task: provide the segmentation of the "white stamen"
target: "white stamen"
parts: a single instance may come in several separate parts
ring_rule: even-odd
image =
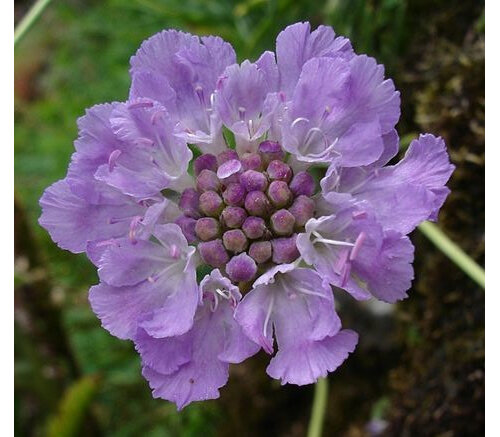
[[[249,120],[248,121],[248,127],[249,137],[252,138],[253,136],[254,128],[253,124],[253,120],[251,119]]]
[[[307,295],[314,296],[324,299],[328,300],[328,297],[318,292],[312,291],[299,286],[294,286],[294,289],[298,291],[303,294]]]
[[[232,295],[230,291],[226,289],[220,289],[218,288],[214,291],[222,297],[226,299],[230,299]]]
[[[353,247],[354,245],[353,243],[349,243],[349,242],[330,239],[323,238],[321,234],[320,235],[317,231],[313,231],[312,234],[317,237],[316,239],[312,241],[313,244],[317,242],[333,245],[340,246],[348,246]]]
[[[304,122],[309,123],[309,119],[308,119],[304,117],[298,117],[298,118],[294,120],[291,124],[291,128],[293,128],[300,122]]]

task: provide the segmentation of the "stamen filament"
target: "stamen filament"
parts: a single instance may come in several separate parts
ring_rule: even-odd
[[[317,297],[328,300],[328,297],[318,292],[312,291],[299,286],[295,286],[294,288],[297,292],[298,291],[303,294]]]
[[[347,246],[352,247],[355,245],[352,243],[336,240],[323,238],[318,232],[314,231],[311,233],[317,237],[312,243],[314,244],[318,242],[326,244],[334,245],[339,246]]]
[[[294,120],[291,124],[291,128],[294,128],[298,123],[303,121],[308,123],[309,121],[310,120],[304,117],[298,117],[298,118]]]

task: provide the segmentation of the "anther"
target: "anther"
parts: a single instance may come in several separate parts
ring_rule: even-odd
[[[367,216],[367,212],[365,211],[353,211],[352,213],[352,217],[354,220],[365,219]]]

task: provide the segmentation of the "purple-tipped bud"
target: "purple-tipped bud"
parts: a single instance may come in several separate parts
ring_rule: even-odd
[[[234,282],[245,282],[249,281],[254,278],[257,271],[257,266],[254,260],[245,253],[239,255],[232,258],[229,262],[226,267],[226,271],[230,279]]]
[[[229,228],[240,228],[244,222],[247,217],[247,213],[243,208],[239,207],[231,206],[227,206],[223,211],[221,215],[222,220],[225,225]]]
[[[199,193],[193,188],[186,188],[181,194],[179,202],[179,207],[184,214],[184,215],[195,218],[200,218],[199,203]]]
[[[277,264],[288,263],[292,262],[298,258],[300,254],[297,248],[296,243],[296,235],[285,238],[278,238],[271,241],[273,253],[272,257],[272,261]]]
[[[251,170],[262,171],[263,169],[262,160],[260,155],[256,153],[245,153],[241,159],[242,165],[244,170]]]
[[[196,183],[198,190],[203,192],[206,191],[218,191],[221,185],[220,181],[215,172],[204,168],[196,178]]]
[[[239,229],[235,229],[227,231],[223,234],[223,243],[226,249],[231,252],[238,253],[242,252],[246,249],[248,245],[248,241],[244,233]]]
[[[217,155],[217,162],[219,166],[226,162],[230,160],[237,159],[239,158],[237,153],[235,150],[229,149]]]
[[[216,172],[217,168],[217,160],[215,156],[211,154],[203,154],[196,159],[193,164],[195,176],[198,176],[202,171],[206,169],[211,171]]]
[[[294,176],[289,186],[290,189],[295,196],[305,195],[309,197],[313,195],[315,191],[315,182],[311,174],[305,171],[301,171]]]
[[[263,192],[259,191],[252,191],[247,194],[245,201],[245,208],[251,216],[252,215],[262,217],[268,216],[271,208],[271,206],[267,197]]]
[[[290,213],[295,217],[295,223],[296,227],[304,227],[307,221],[313,217],[315,208],[315,204],[314,200],[309,197],[305,195],[299,195],[294,201],[292,205],[289,209]]]
[[[224,204],[222,199],[216,192],[212,191],[206,191],[200,195],[200,209],[206,216],[217,217],[219,216],[223,209]]]
[[[281,161],[277,160],[272,160],[269,164],[267,168],[267,174],[271,180],[279,180],[289,182],[292,178],[293,173],[290,167],[285,163]]]
[[[237,159],[232,159],[227,161],[220,165],[217,171],[217,176],[220,180],[224,180],[228,178],[233,175],[237,174],[242,168],[242,166],[241,162]]]
[[[285,156],[285,152],[282,149],[279,143],[267,140],[260,143],[259,148],[259,152],[262,158],[263,163],[266,167],[272,160],[283,160]]]
[[[275,234],[282,236],[287,236],[292,234],[294,229],[295,221],[294,217],[288,210],[284,209],[280,209],[273,214],[270,219],[271,223],[271,227]]]
[[[207,241],[212,240],[220,236],[220,227],[219,223],[216,219],[209,217],[204,217],[197,220],[195,228],[195,232],[199,239],[203,241]]]
[[[246,219],[242,226],[243,231],[249,239],[257,239],[262,237],[266,231],[266,227],[265,222],[262,218],[258,217],[251,216]]]
[[[246,191],[242,185],[238,183],[230,183],[227,187],[223,193],[223,198],[226,204],[232,206],[241,206],[244,204],[244,200],[246,195]]]
[[[195,231],[196,220],[190,217],[183,215],[175,220],[175,223],[180,227],[183,234],[188,242],[188,243],[192,243],[197,240],[196,236]]]
[[[254,259],[258,264],[263,263],[267,261],[271,258],[272,254],[272,246],[271,242],[267,241],[258,241],[260,242],[255,242],[251,244],[248,252],[250,257]]]
[[[217,239],[207,242],[203,242],[198,245],[198,249],[202,259],[207,264],[213,267],[223,267],[227,263],[229,259],[229,255],[225,249],[221,239]]]
[[[262,173],[254,170],[246,170],[240,177],[240,182],[246,190],[247,192],[254,191],[265,191],[268,185],[268,181],[266,176]]]
[[[277,208],[281,208],[285,207],[290,204],[293,198],[293,195],[290,190],[287,183],[283,181],[273,181],[269,186],[267,193],[269,199],[273,205]]]

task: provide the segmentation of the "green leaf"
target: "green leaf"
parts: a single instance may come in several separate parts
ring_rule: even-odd
[[[227,145],[229,148],[234,149],[236,148],[236,142],[235,137],[233,132],[229,130],[226,126],[223,126],[222,131],[223,129],[223,135]]]
[[[210,273],[213,269],[213,268],[208,265],[204,264],[198,266],[196,271],[197,277],[197,282],[200,283],[203,278]]]
[[[59,410],[54,416],[49,419],[46,429],[46,435],[49,437],[68,437],[78,435],[83,421],[91,403],[97,391],[98,383],[98,378],[95,376],[87,376],[78,380],[68,388],[61,401],[59,406]]]

